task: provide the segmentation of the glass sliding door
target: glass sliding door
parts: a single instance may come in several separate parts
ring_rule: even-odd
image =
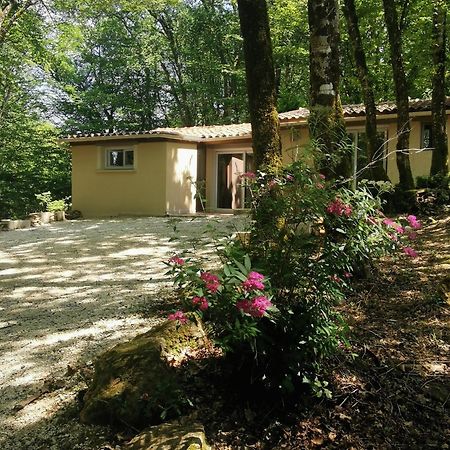
[[[369,167],[368,168],[369,162],[367,152],[367,139],[365,131],[350,131],[349,134],[352,139],[354,147],[353,160],[353,175],[355,180],[360,179],[370,178]],[[378,141],[378,148],[374,157],[378,159],[383,158],[383,167],[387,168],[386,152],[387,132],[385,131],[381,131],[377,133]]]
[[[217,186],[217,208],[224,209],[239,209],[244,207],[246,194],[241,183],[241,176],[244,172],[253,171],[253,154],[243,153],[217,153],[217,170],[216,174]]]

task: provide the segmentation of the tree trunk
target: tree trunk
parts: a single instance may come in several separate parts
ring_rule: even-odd
[[[263,167],[271,172],[276,171],[282,165],[280,130],[278,115],[276,107],[276,91],[272,49],[266,0],[238,0],[238,5],[241,33],[243,37],[247,87],[255,163],[256,168]]]
[[[372,80],[369,74],[359,26],[355,3],[355,0],[344,0],[343,12],[347,23],[348,31],[351,43],[359,81],[361,85],[365,107],[366,117],[365,127],[367,140],[367,158],[370,165],[371,178],[377,181],[387,181],[388,177],[384,168],[383,161],[384,156],[382,151],[383,145],[378,136],[377,131],[376,107]]]
[[[345,126],[339,94],[340,71],[339,58],[339,23],[338,4],[337,0],[308,0],[308,17],[310,32],[310,109],[309,126],[311,136],[324,156],[323,169],[329,176],[336,175],[351,176],[352,171],[351,156],[351,145],[341,145],[349,140],[345,130]]]
[[[433,5],[433,33],[432,56],[433,60],[432,113],[432,143],[433,147],[432,160],[430,175],[443,174],[445,177],[448,173],[448,142],[446,130],[446,107],[445,84],[446,39],[446,24],[447,14],[445,0],[434,0]]]
[[[409,108],[408,91],[404,67],[402,49],[402,40],[395,0],[383,0],[384,13],[390,46],[390,52],[397,106],[397,133],[396,160],[399,173],[400,186],[405,190],[414,189],[414,182],[410,166],[409,151],[410,120],[409,115]]]

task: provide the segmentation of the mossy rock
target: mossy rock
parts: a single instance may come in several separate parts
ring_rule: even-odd
[[[106,424],[128,426],[139,426],[160,423],[162,415],[173,416],[182,409],[183,395],[180,371],[174,365],[186,358],[190,351],[203,347],[207,341],[207,337],[200,322],[192,322],[179,326],[174,322],[166,322],[131,340],[118,345],[99,356],[95,363],[95,372],[93,381],[83,399],[83,406],[80,416],[82,422],[92,424]]]
[[[191,423],[188,421],[178,421],[151,427],[133,438],[125,447],[126,450],[210,450],[211,447],[207,444],[203,425],[195,422]]]

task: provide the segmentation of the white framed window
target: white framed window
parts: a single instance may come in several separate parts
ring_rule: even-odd
[[[114,170],[115,169],[134,169],[135,165],[135,158],[134,149],[130,148],[109,148],[105,150],[105,168]]]

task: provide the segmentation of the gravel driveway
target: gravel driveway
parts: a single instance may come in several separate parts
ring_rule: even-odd
[[[194,219],[184,218],[177,222],[177,240],[172,240],[173,221],[169,224],[167,218],[127,218],[111,220],[87,220],[56,223],[38,228],[0,233],[0,449],[81,449],[98,448],[93,442],[101,438],[102,428],[82,427],[76,419],[76,395],[85,385],[86,372],[94,356],[106,348],[146,330],[159,321],[158,308],[169,285],[164,273],[166,268],[161,262],[185,248],[192,248],[196,239],[194,253],[205,258],[211,257],[213,246],[204,230],[214,227],[216,236],[241,228],[246,220],[245,216],[208,216]]]

